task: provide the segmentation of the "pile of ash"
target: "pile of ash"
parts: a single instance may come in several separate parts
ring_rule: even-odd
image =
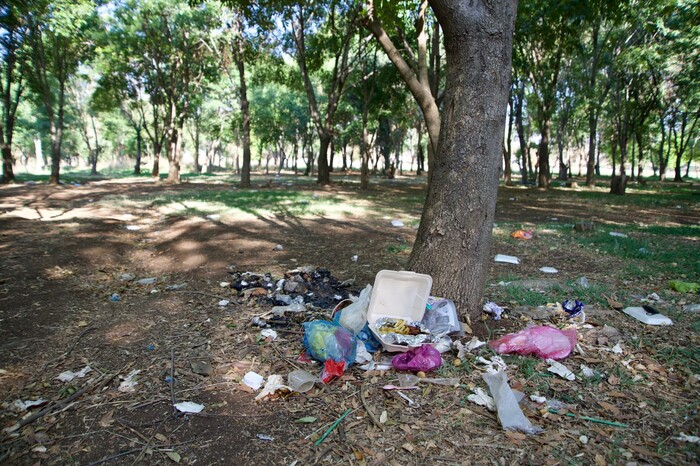
[[[333,309],[338,302],[348,298],[351,293],[357,295],[360,291],[354,288],[354,280],[340,281],[334,277],[328,269],[307,266],[285,272],[284,277],[276,280],[270,273],[263,274],[248,272],[231,271],[232,278],[230,286],[236,290],[242,295],[254,296],[258,298],[259,302],[265,302],[274,305],[288,305],[294,303],[304,304],[308,306],[323,309]]]

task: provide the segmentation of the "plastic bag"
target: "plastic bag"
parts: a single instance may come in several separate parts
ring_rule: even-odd
[[[324,321],[303,322],[305,332],[303,340],[304,345],[310,356],[319,361],[324,362],[329,359],[337,362],[344,361],[348,367],[355,361],[356,353],[356,338],[347,330],[339,325],[332,322]]]
[[[501,369],[496,373],[485,373],[481,376],[488,386],[496,406],[499,420],[504,430],[515,431],[519,431],[528,434],[534,434],[542,432],[543,429],[533,426],[525,416],[519,406],[514,393],[508,384],[508,379],[506,374]]]
[[[322,383],[327,384],[336,378],[340,377],[343,375],[346,365],[344,361],[337,362],[330,359],[325,361],[321,376]]]
[[[534,355],[543,359],[552,359],[557,360],[565,358],[570,354],[576,344],[577,338],[576,330],[572,328],[563,331],[549,326],[533,326],[516,333],[508,334],[494,341],[489,342],[489,346],[498,353],[516,353],[520,355]]]
[[[417,348],[414,348],[404,353],[399,354],[393,357],[391,362],[393,367],[399,370],[407,370],[415,372],[421,371],[428,372],[437,369],[442,365],[441,353],[430,345],[423,345]]]
[[[361,291],[359,298],[351,304],[340,311],[340,315],[336,321],[346,329],[350,331],[354,335],[359,334],[367,323],[367,316],[372,290],[372,285],[368,285],[365,289]]]

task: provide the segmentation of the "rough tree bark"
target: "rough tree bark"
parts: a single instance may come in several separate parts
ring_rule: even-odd
[[[412,270],[433,276],[433,294],[449,297],[455,301],[461,314],[478,315],[488,271],[500,163],[510,81],[512,40],[517,4],[517,0],[506,0],[465,2],[461,0],[431,0],[430,4],[443,29],[446,58],[446,87],[442,120],[432,179],[428,192],[417,237],[407,266]]]

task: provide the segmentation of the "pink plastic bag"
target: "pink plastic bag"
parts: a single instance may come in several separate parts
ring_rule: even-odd
[[[406,370],[416,372],[421,371],[428,372],[438,368],[442,365],[442,360],[440,352],[432,346],[426,344],[420,347],[411,349],[404,353],[399,354],[393,357],[391,362],[394,368],[398,370]]]
[[[489,342],[489,346],[498,353],[516,353],[520,355],[534,355],[543,359],[550,359],[558,360],[566,358],[571,352],[576,345],[577,337],[575,328],[571,328],[563,331],[549,326],[533,326],[516,333],[508,334],[494,341]]]

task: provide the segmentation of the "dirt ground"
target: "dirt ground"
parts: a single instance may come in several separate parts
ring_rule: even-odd
[[[399,393],[381,388],[396,381],[396,373],[350,369],[341,379],[307,392],[255,403],[255,394],[240,382],[245,372],[286,375],[297,367],[319,372],[298,358],[303,352],[301,328],[294,323],[279,327],[276,341],[263,340],[251,320],[272,309],[264,297],[221,285],[235,280],[234,271],[268,273],[277,281],[288,271],[304,266],[327,269],[337,281],[354,280],[338,292],[357,294],[382,269],[401,270],[416,232],[413,228],[393,229],[370,218],[344,219],[283,215],[240,218],[166,215],[154,205],[130,205],[128,200],[191,189],[192,185],[168,186],[141,180],[105,180],[77,186],[20,185],[0,188],[0,427],[0,464],[359,464],[698,464],[699,444],[682,436],[699,436],[698,314],[678,311],[682,305],[700,302],[697,296],[668,292],[668,275],[636,280],[620,277],[626,261],[610,256],[602,256],[563,237],[552,243],[497,240],[493,252],[517,255],[523,262],[517,269],[494,263],[491,274],[494,283],[502,277],[551,279],[538,271],[543,264],[560,269],[557,281],[573,281],[583,276],[617,294],[611,301],[658,292],[662,299],[653,305],[676,319],[671,327],[646,327],[609,306],[595,306],[588,312],[588,327],[579,327],[579,351],[562,361],[578,375],[574,382],[547,373],[548,364],[535,358],[505,357],[511,386],[529,396],[535,394],[562,401],[557,414],[528,398],[521,405],[528,418],[545,432],[531,436],[502,430],[495,413],[466,399],[476,387],[486,388],[478,358],[495,356],[486,346],[458,361],[455,350],[444,354],[440,377],[459,377],[458,387],[424,384],[407,394],[418,406],[409,407]],[[699,225],[698,202],[650,211],[592,201],[584,205],[562,192],[503,187],[499,195],[497,223],[532,225],[553,221],[574,223],[583,219],[606,225]],[[475,335],[484,339],[527,326],[527,314],[507,320],[470,321],[472,333],[462,338],[465,343]],[[375,185],[375,195],[391,199],[392,189],[421,190],[421,185]],[[186,414],[173,409],[173,403],[185,400],[206,406],[202,413]],[[330,188],[300,187],[322,196],[355,189],[341,183]],[[65,371],[79,371],[88,365],[92,371],[65,383],[56,378]],[[296,319],[329,318],[329,305]],[[601,372],[590,381],[580,376],[581,363]],[[489,299],[506,299],[497,285],[486,290]],[[226,191],[229,185],[200,184],[201,190]],[[350,412],[322,442],[319,438],[346,412]],[[25,409],[18,401],[44,400]],[[673,240],[697,244],[697,236]],[[138,284],[138,280],[152,277],[156,283]],[[138,383],[129,391],[128,375]],[[512,309],[520,303],[499,301]],[[417,221],[421,212],[406,214]]]

